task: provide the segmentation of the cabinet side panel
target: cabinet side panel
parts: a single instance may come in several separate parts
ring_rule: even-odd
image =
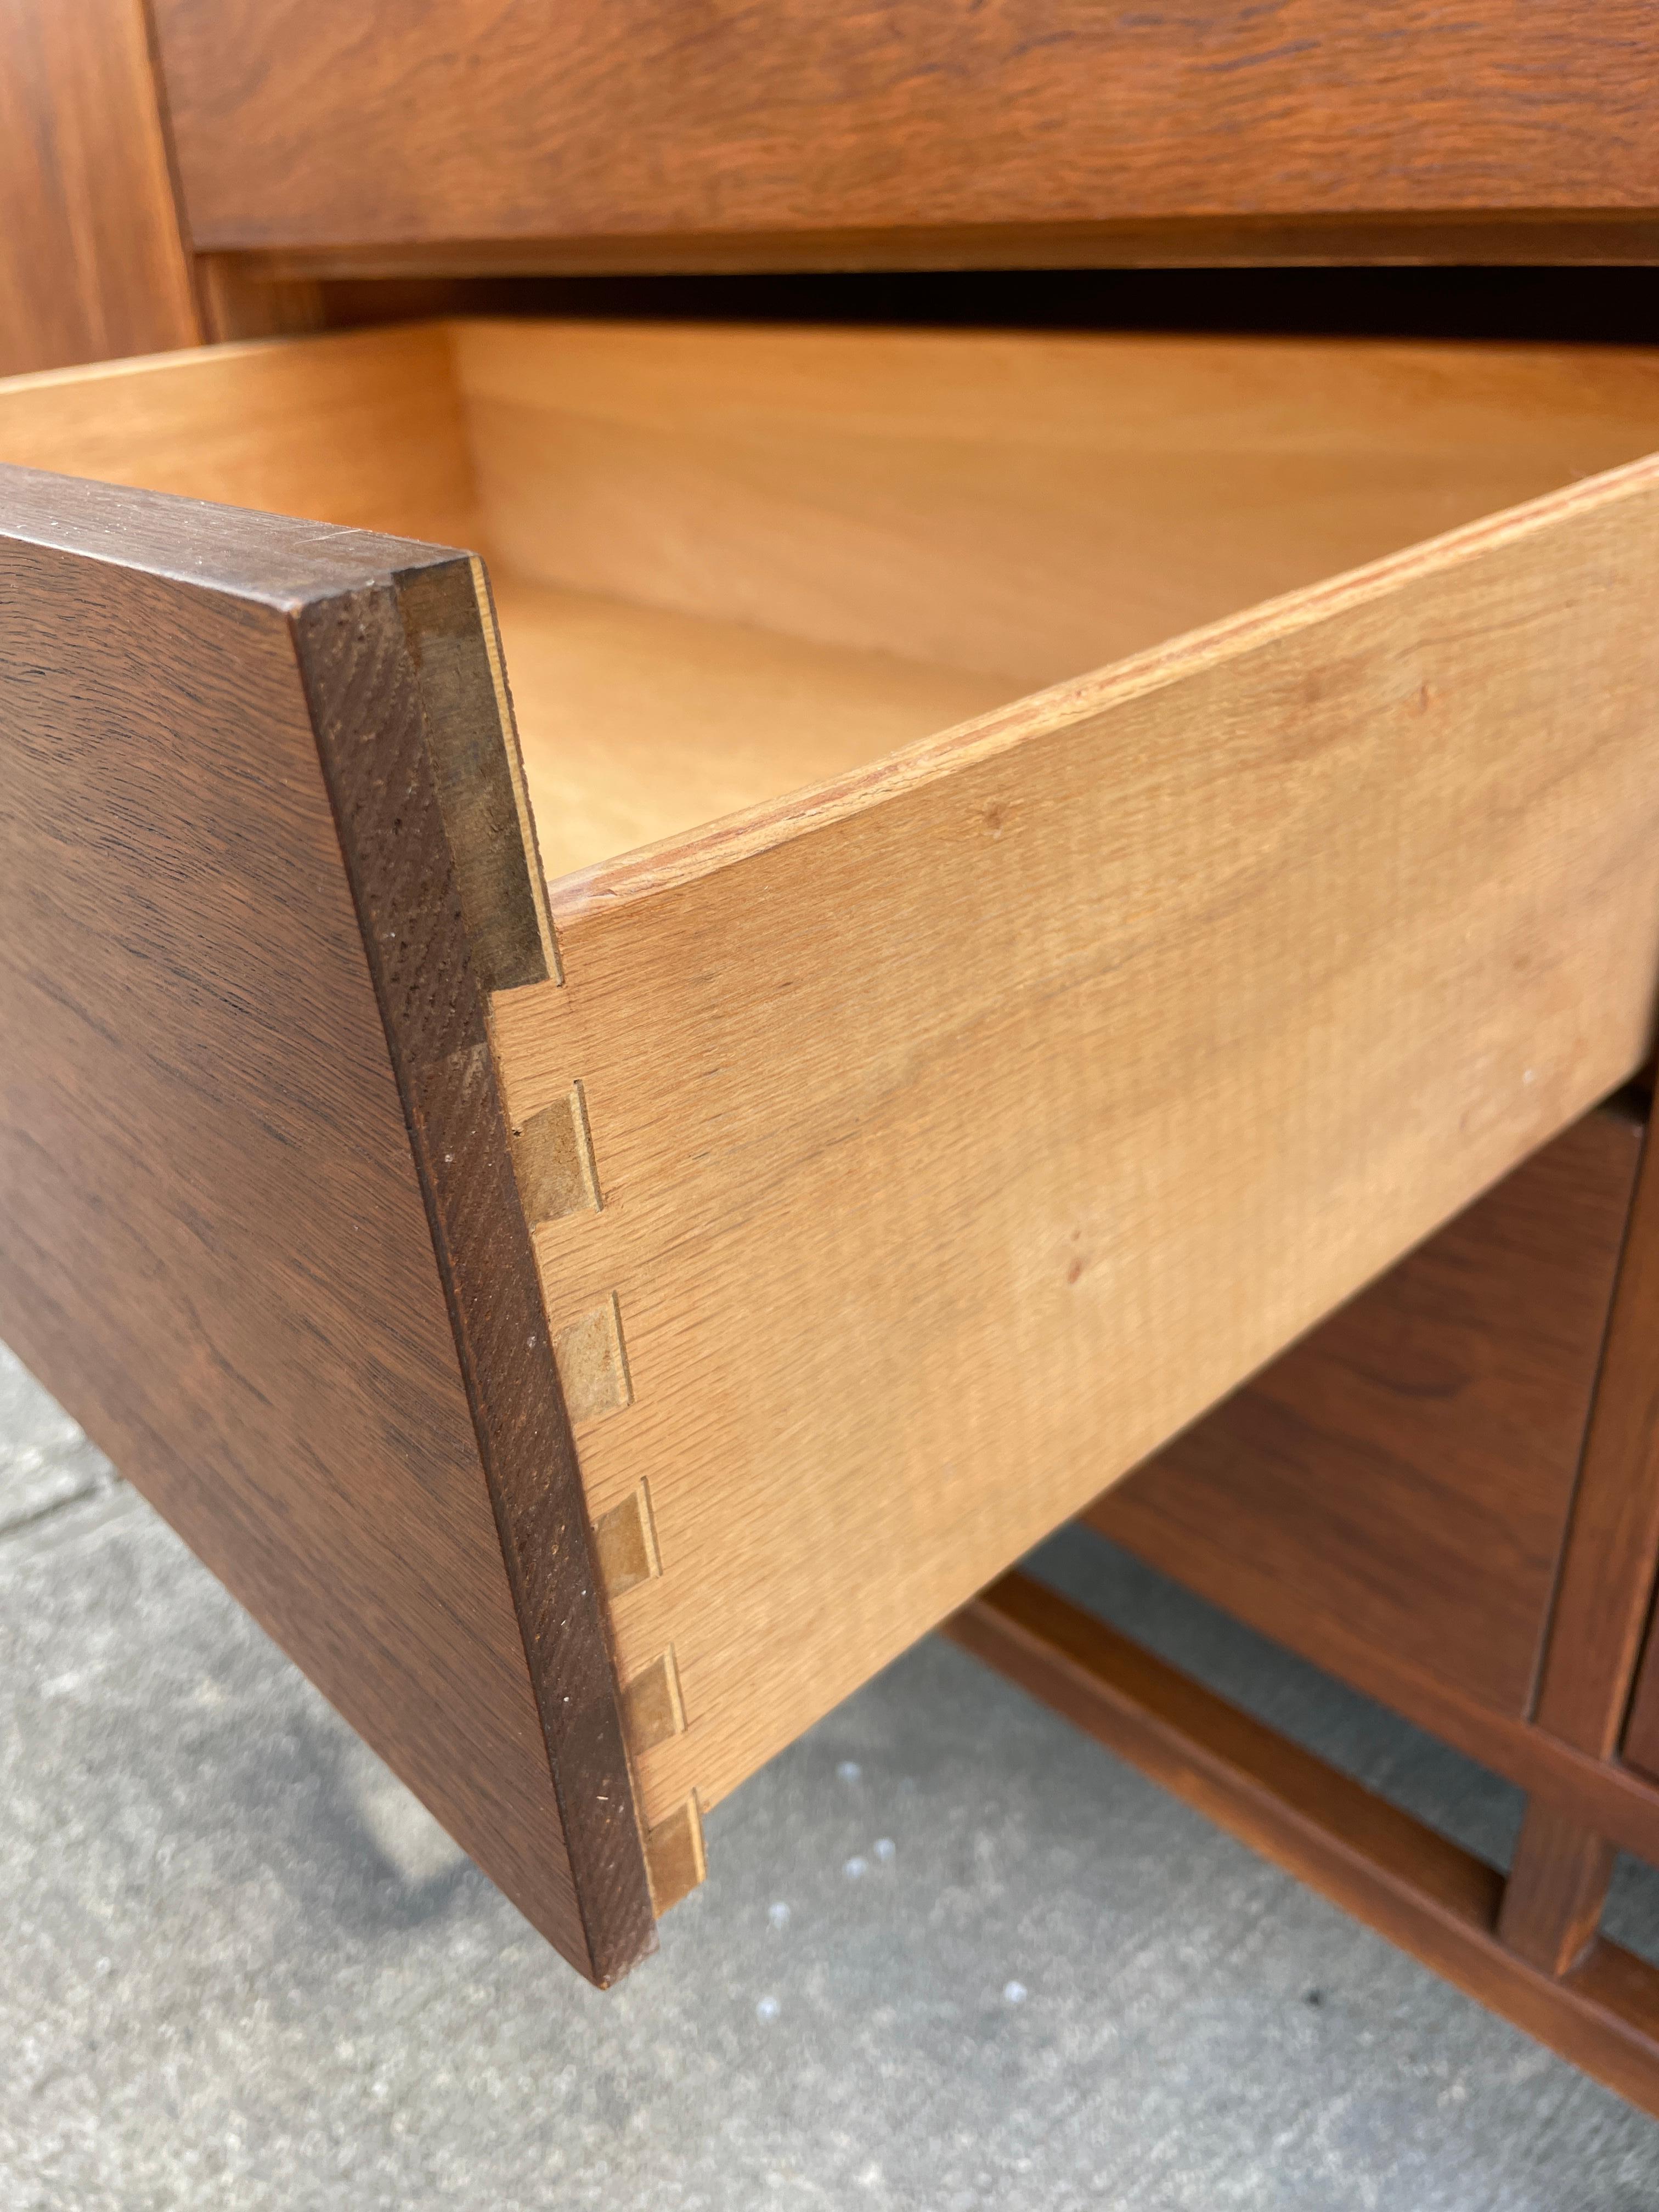
[[[0,597],[0,1333],[538,1927],[585,1971],[591,1971],[533,1692],[413,1162],[284,614],[195,584],[3,537]]]
[[[0,0],[0,375],[193,345],[202,339],[187,249],[175,203],[149,48],[143,0]]]

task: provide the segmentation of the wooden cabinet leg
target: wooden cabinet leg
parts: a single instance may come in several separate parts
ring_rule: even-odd
[[[1487,2005],[1651,2113],[1659,2117],[1659,1968],[1600,1937],[1568,1972],[1545,1967],[1501,1936],[1503,1877],[1455,1844],[1030,1578],[1014,1571],[981,1594],[945,1625],[953,1639],[1222,1826]],[[1535,1854],[1540,1871],[1551,1863],[1539,1806],[1533,1806],[1516,1856],[1515,1912],[1519,1920]],[[1560,1826],[1579,1845],[1585,1832],[1569,1820]],[[1573,1916],[1557,1912],[1557,1930]]]
[[[1512,1952],[1552,1976],[1561,1977],[1580,1962],[1596,1936],[1616,1855],[1614,1845],[1585,1829],[1569,1815],[1535,1799],[1529,1803],[1503,1897],[1498,1923],[1498,1938]]]

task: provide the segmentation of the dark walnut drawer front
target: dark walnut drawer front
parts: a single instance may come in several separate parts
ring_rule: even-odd
[[[190,233],[198,251],[283,251],[295,267],[454,266],[459,246],[481,266],[567,269],[1032,264],[1130,260],[1653,258],[1659,204],[1659,157],[1650,119],[1659,89],[1659,20],[1637,0],[1589,9],[1560,0],[1437,9],[1424,0],[1287,0],[1180,10],[1107,9],[1079,0],[884,0],[852,9],[785,0],[674,9],[634,0],[450,0],[441,9],[371,0],[154,0],[155,27]]]
[[[822,1712],[1627,1078],[1648,1052],[1659,952],[1659,368],[1646,356],[1536,349],[478,323],[217,350],[1,386],[4,875],[2,1331],[551,1939],[599,1980],[622,1972],[702,1867],[701,1815]]]

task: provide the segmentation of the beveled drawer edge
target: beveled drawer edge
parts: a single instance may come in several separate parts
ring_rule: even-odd
[[[655,1946],[653,1889],[633,1783],[605,1592],[488,1030],[488,994],[495,988],[557,981],[557,953],[534,848],[492,607],[477,556],[447,555],[295,611],[293,624],[325,774],[405,1113],[551,1765],[595,1981],[606,1986]]]

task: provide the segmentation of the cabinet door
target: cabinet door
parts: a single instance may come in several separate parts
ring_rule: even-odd
[[[1262,1631],[1406,1711],[1440,1722],[1413,1693],[1428,1681],[1511,1718],[1528,1714],[1640,1145],[1639,1121],[1611,1108],[1579,1122],[1091,1509],[1091,1525]]]

